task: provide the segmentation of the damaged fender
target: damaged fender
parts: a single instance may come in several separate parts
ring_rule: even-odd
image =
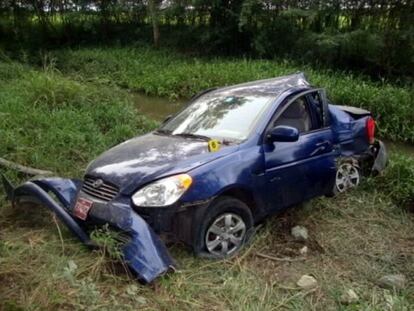
[[[130,268],[137,274],[139,278],[148,283],[152,281],[159,276],[174,268],[175,264],[166,247],[161,240],[147,223],[126,204],[122,204],[122,212],[118,211],[117,217],[113,217],[113,208],[109,207],[105,213],[102,209],[96,212],[96,217],[99,222],[106,221],[116,228],[126,232],[131,239],[123,246],[122,250],[124,259]],[[22,201],[38,203],[44,205],[57,215],[57,216],[80,241],[89,247],[94,247],[96,246],[90,238],[84,227],[85,222],[79,219],[74,218],[70,213],[75,203],[82,181],[74,179],[50,178],[32,180],[24,183],[16,188],[2,175],[2,179],[7,198],[11,201],[13,205]],[[92,207],[88,222],[94,223],[94,207]],[[50,194],[51,192],[59,202],[57,202]],[[120,206],[111,206],[118,208]]]

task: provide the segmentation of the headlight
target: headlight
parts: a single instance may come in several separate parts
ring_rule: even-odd
[[[158,206],[167,206],[172,204],[176,202],[185,192],[189,188],[192,183],[192,177],[186,174],[181,174],[162,179],[152,183],[137,191],[132,197],[133,203],[137,206],[149,207]]]

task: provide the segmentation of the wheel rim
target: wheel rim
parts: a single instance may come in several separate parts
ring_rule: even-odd
[[[343,192],[347,190],[348,189],[355,187],[359,184],[360,178],[358,169],[353,165],[349,163],[343,163],[345,164],[341,164],[337,171],[336,176],[336,187],[339,192]]]
[[[217,217],[206,231],[205,241],[207,249],[210,253],[215,255],[222,256],[227,256],[233,253],[240,248],[244,239],[246,232],[246,224],[240,216],[233,213],[226,213]]]

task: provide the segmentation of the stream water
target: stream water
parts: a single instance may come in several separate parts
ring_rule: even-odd
[[[407,143],[401,142],[394,142],[386,140],[383,140],[387,148],[394,153],[401,153],[409,155],[413,157],[414,157],[414,144]]]
[[[169,115],[173,114],[177,112],[184,107],[188,100],[182,99],[173,101],[167,98],[158,97],[143,95],[145,94],[135,93],[133,97],[139,111],[150,118],[158,121],[162,121]],[[409,155],[414,156],[414,144],[405,143],[399,142],[394,142],[386,140],[384,142],[389,150],[395,153],[404,153]]]
[[[177,112],[186,104],[187,100],[177,100],[173,101],[166,98],[159,97],[149,96],[142,94],[137,93],[133,95],[134,100],[139,111],[150,118],[158,121],[162,121],[169,115],[173,114]]]

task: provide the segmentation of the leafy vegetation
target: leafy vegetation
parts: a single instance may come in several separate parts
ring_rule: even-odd
[[[121,87],[137,91],[142,91],[148,94],[174,98],[183,97],[189,97],[204,89],[254,80],[273,77],[304,70],[314,85],[326,88],[330,99],[337,104],[358,106],[372,111],[378,122],[380,135],[391,139],[414,142],[414,116],[413,112],[414,92],[412,88],[394,86],[388,83],[370,82],[366,77],[327,70],[315,70],[308,66],[297,66],[292,63],[261,60],[216,58],[212,59],[207,59],[195,57],[190,58],[165,50],[156,51],[146,48],[96,48],[92,49],[62,50],[53,52],[47,59],[55,59],[57,68],[63,72],[80,81],[91,81],[101,84],[115,84]]]
[[[0,4],[0,36],[5,47],[13,51],[24,46],[29,48],[84,44],[97,43],[127,43],[141,41],[150,42],[153,36],[155,45],[171,46],[188,51],[211,55],[247,55],[271,58],[289,58],[331,67],[365,72],[377,78],[392,77],[398,80],[403,76],[412,77],[414,70],[413,28],[414,8],[412,1],[381,1],[359,0],[349,1],[339,0],[327,1],[273,0],[261,1],[257,0],[217,1],[200,0],[194,1],[185,0],[161,1],[79,0],[70,2],[62,0],[46,1],[42,0],[24,1],[3,0]]]
[[[86,164],[101,152],[125,139],[144,132],[154,127],[155,123],[137,114],[127,93],[117,89],[77,82],[66,78],[54,71],[46,71],[40,72],[19,64],[11,62],[0,62],[0,135],[1,139],[0,154],[17,162],[38,167],[47,167],[60,174],[75,173],[75,177],[81,175],[83,166],[78,166],[79,162]]]
[[[414,212],[414,161],[412,155],[411,157],[404,154],[397,154],[392,154],[389,164],[389,166],[384,175],[377,178],[371,181],[371,185],[376,187],[379,190],[385,193],[396,203],[402,206],[406,206]]]

